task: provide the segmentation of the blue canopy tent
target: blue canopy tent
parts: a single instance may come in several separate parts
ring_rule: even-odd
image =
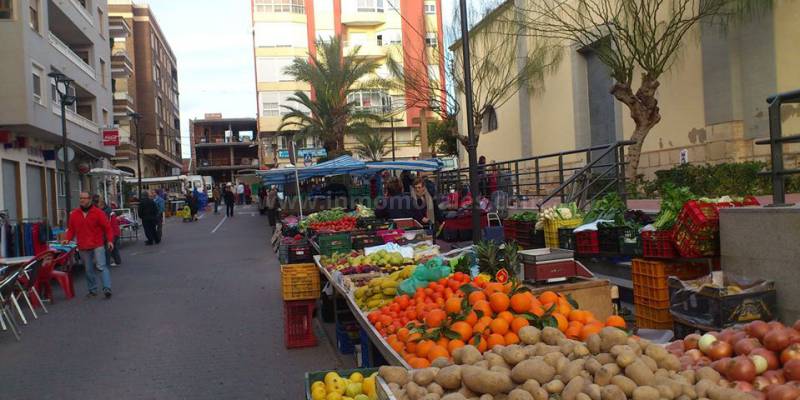
[[[419,160],[397,161],[375,162],[366,163],[366,168],[369,170],[406,170],[411,171],[434,172],[439,170],[442,166],[439,160],[435,159],[428,160]]]

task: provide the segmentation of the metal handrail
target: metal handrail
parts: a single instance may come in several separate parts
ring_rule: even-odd
[[[578,178],[587,174],[592,168],[596,168],[595,164],[602,160],[613,151],[617,151],[621,147],[622,147],[636,143],[632,140],[628,140],[624,141],[620,141],[611,145],[598,157],[586,165],[578,172],[561,184],[561,186],[536,204],[539,209],[544,204],[545,204],[556,196],[561,194],[565,189],[575,182]],[[610,166],[619,167],[621,163],[621,171],[624,180],[624,167],[626,162],[618,157],[617,162]],[[587,183],[578,195],[583,194],[592,185]],[[610,167],[605,170],[601,176],[612,169]],[[609,185],[608,185],[603,189],[607,189]],[[617,182],[612,182],[612,184]]]
[[[800,142],[800,135],[783,136],[782,131],[782,127],[781,108],[783,104],[794,103],[800,103],[800,89],[792,91],[776,94],[767,98],[767,102],[769,105],[769,123],[770,133],[769,138],[755,141],[757,145],[770,145],[771,170],[759,173],[762,175],[768,175],[771,177],[773,190],[773,206],[788,206],[792,204],[786,204],[785,193],[785,179],[786,175],[800,174],[800,169],[785,169],[783,159],[783,144]]]

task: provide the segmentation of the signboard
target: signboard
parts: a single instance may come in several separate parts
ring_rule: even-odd
[[[322,148],[308,148],[304,149],[297,149],[298,157],[302,157],[305,159],[306,155],[310,155],[312,157],[326,157],[327,153],[326,149]],[[278,157],[283,159],[289,158],[289,150],[283,149],[278,151]]]
[[[304,155],[304,166],[308,167],[308,166],[312,164],[312,159],[311,155],[307,153],[307,154]]]
[[[682,149],[680,152],[679,156],[680,164],[687,164],[689,161],[689,154],[687,149]]]
[[[222,119],[222,114],[220,113],[208,113],[204,114],[204,119],[210,120],[211,119]]]
[[[115,129],[108,130],[103,130],[103,146],[119,146],[120,142],[119,130]]]

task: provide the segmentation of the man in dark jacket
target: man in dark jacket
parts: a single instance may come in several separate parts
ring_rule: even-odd
[[[162,238],[158,237],[157,226],[159,214],[157,205],[149,196],[148,192],[144,191],[141,193],[138,212],[145,232],[146,240],[145,245],[151,245],[154,243],[159,244]]]
[[[235,196],[233,192],[232,186],[229,184],[225,189],[223,196],[226,207],[226,216],[230,217],[234,217],[234,212]]]
[[[376,217],[386,219],[404,219],[406,218],[421,219],[421,212],[415,206],[414,201],[408,193],[404,193],[402,183],[396,178],[391,178],[386,186],[387,192],[387,196],[379,204],[375,210]]]

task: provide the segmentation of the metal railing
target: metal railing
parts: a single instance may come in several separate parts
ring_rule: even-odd
[[[800,174],[800,169],[796,168],[792,169],[788,169],[784,168],[783,150],[783,145],[793,143],[800,143],[800,134],[787,136],[783,136],[782,131],[782,118],[781,111],[782,105],[787,104],[800,103],[800,90],[791,91],[791,92],[780,93],[766,99],[769,106],[769,122],[770,134],[768,139],[759,140],[754,143],[758,145],[770,145],[771,170],[760,174],[771,176],[773,196],[773,206],[788,206],[793,204],[787,204],[785,198],[786,192],[785,181],[787,175]]]
[[[487,164],[479,166],[479,185],[481,192],[488,193],[493,179],[497,190],[501,190],[517,201],[534,201],[529,205],[540,208],[557,197],[562,203],[575,201],[582,207],[592,200],[614,189],[625,198],[625,168],[627,164],[624,148],[634,143],[633,141],[619,141],[619,142],[513,160]],[[458,191],[469,186],[468,167],[437,173],[438,193],[446,193],[451,189]]]
[[[94,68],[88,64],[74,52],[71,48],[51,32],[48,35],[49,41],[53,47],[54,47],[79,68],[93,79],[96,79],[96,74]]]

